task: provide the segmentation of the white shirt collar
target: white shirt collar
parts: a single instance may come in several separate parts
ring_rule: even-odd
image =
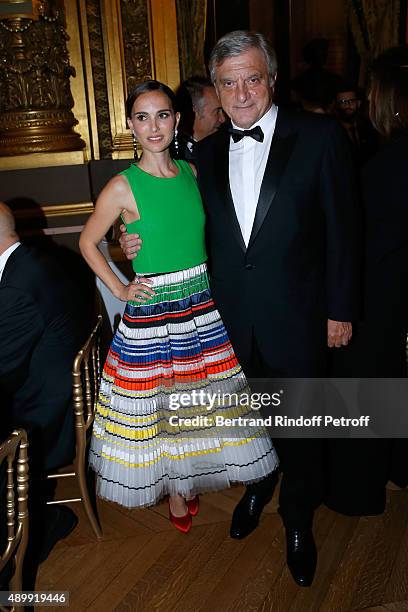
[[[18,241],[13,244],[0,255],[0,280],[1,280],[5,266],[10,256],[18,247],[21,243]]]

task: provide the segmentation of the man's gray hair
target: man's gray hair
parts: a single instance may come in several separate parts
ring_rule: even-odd
[[[223,63],[225,59],[242,54],[252,48],[257,48],[264,54],[267,64],[270,81],[272,81],[277,70],[277,58],[274,50],[261,33],[242,30],[239,30],[228,33],[218,40],[212,51],[209,62],[211,79],[215,84],[215,75],[216,67]]]

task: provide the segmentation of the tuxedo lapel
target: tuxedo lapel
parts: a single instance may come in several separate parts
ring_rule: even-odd
[[[284,111],[279,110],[276,125],[265,170],[250,238],[248,248],[249,249],[252,245],[276,196],[279,184],[293,150],[295,144],[297,139],[297,133],[290,133],[290,128],[289,121]]]
[[[228,133],[223,133],[218,140],[217,145],[215,162],[215,169],[217,188],[223,202],[226,208],[227,216],[230,222],[232,231],[242,250],[245,251],[246,247],[236,213],[231,191],[229,179],[229,147],[230,137]]]

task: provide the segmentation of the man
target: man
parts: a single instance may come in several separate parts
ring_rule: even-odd
[[[378,141],[377,133],[372,126],[370,122],[361,115],[361,100],[359,97],[358,89],[352,85],[344,82],[339,86],[336,97],[336,113],[340,122],[345,129],[349,138],[354,157],[358,165],[362,165],[374,155],[377,149]]]
[[[44,560],[57,540],[67,535],[77,525],[77,518],[69,508],[62,506],[46,506],[46,501],[53,495],[45,474],[72,461],[74,453],[73,409],[71,403],[71,374],[73,359],[81,344],[80,319],[77,313],[75,289],[65,280],[63,272],[51,258],[21,244],[15,230],[15,223],[11,210],[0,201],[0,391],[2,398],[1,439],[5,438],[14,427],[22,427],[27,430],[29,439],[30,501],[30,539],[27,559],[33,566]]]
[[[194,149],[195,143],[212,134],[218,130],[224,123],[226,118],[222,109],[216,92],[211,80],[203,76],[194,76],[182,83],[179,88],[176,95],[177,101],[177,108],[181,114],[181,118],[178,132],[179,150],[175,152],[176,156],[190,161],[194,160]]]
[[[200,187],[206,209],[208,254],[214,296],[239,360],[248,378],[317,377],[324,375],[326,346],[344,347],[351,338],[351,321],[356,314],[355,270],[359,268],[355,258],[356,210],[350,176],[351,171],[347,142],[335,119],[304,113],[291,113],[272,104],[277,67],[275,55],[260,34],[238,31],[226,35],[216,44],[210,59],[211,74],[223,108],[233,123],[229,132],[220,131],[196,145],[196,158]],[[317,556],[312,530],[313,513],[324,497],[323,441],[311,439],[289,440],[274,440],[280,459],[283,474],[279,510],[286,528],[288,565],[296,582],[302,586],[311,585],[315,571]],[[234,512],[230,535],[235,538],[245,537],[257,526],[263,507],[271,498],[277,478],[272,476],[249,487]],[[129,237],[127,255],[133,258],[141,243]]]

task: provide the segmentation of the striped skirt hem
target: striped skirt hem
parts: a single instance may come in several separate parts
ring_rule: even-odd
[[[194,268],[151,278],[155,296],[143,305],[128,302],[124,315],[112,342],[103,371],[90,451],[90,464],[97,474],[97,493],[102,497],[128,507],[144,507],[156,504],[163,496],[179,494],[185,497],[205,492],[225,489],[235,482],[248,484],[262,479],[276,468],[278,460],[268,434],[260,427],[242,428],[234,432],[215,426],[215,415],[230,418],[250,416],[252,411],[240,398],[249,392],[245,377],[235,355],[220,316],[212,300],[205,263]]]

